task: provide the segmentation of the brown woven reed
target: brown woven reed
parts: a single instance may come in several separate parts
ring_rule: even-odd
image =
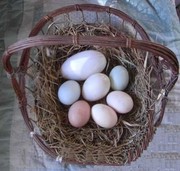
[[[161,45],[154,43],[149,40],[148,36],[141,26],[127,15],[120,11],[112,8],[99,6],[97,5],[84,4],[82,5],[76,5],[64,7],[53,12],[42,18],[35,26],[27,39],[19,41],[10,46],[5,52],[3,56],[3,60],[4,68],[7,72],[11,81],[19,102],[19,107],[25,122],[35,142],[50,156],[59,160],[61,159],[65,162],[70,162],[88,164],[104,164],[123,165],[132,161],[136,160],[147,147],[152,138],[156,128],[160,125],[164,114],[168,94],[178,79],[179,66],[175,54],[167,48]],[[36,131],[33,119],[30,116],[31,111],[29,111],[29,95],[26,90],[27,75],[30,64],[29,60],[31,55],[30,50],[36,47],[51,47],[53,46],[58,47],[71,45],[79,47],[83,46],[100,47],[110,49],[115,48],[119,49],[120,48],[124,49],[124,52],[130,52],[127,50],[132,50],[136,52],[140,51],[144,54],[149,53],[148,58],[148,64],[155,74],[155,79],[158,84],[158,101],[155,103],[161,104],[158,113],[158,118],[155,118],[156,108],[156,104],[154,104],[147,110],[147,129],[142,137],[144,137],[136,147],[127,149],[127,159],[123,160],[120,160],[118,148],[109,146],[105,146],[109,149],[109,154],[104,154],[103,159],[96,154],[96,160],[90,159],[86,159],[82,160],[78,160],[75,156],[73,157],[60,156],[54,148],[50,148],[48,144],[44,140],[42,135]],[[105,25],[108,25],[114,35],[101,36],[103,35],[84,35],[80,34],[66,35],[52,35],[48,26],[55,22],[58,16],[66,14],[69,21],[70,17],[69,13],[73,12],[74,15],[79,12],[82,17],[82,22],[91,25],[97,24],[100,18],[99,13],[102,13],[108,16]],[[21,51],[21,59],[17,67],[13,67],[10,60],[13,55],[20,51]],[[91,13],[97,17],[95,23],[87,23],[86,13],[90,14]],[[124,27],[118,28],[125,23],[129,25],[135,30],[134,35],[130,35]],[[114,17],[120,24],[118,26],[113,24]],[[102,151],[97,150],[91,153],[91,154],[100,153],[102,156]],[[169,76],[167,80],[163,79],[168,72]],[[152,91],[153,87],[149,87],[147,91]],[[39,35],[41,32],[44,33],[46,29],[46,34]],[[145,61],[145,57],[141,56],[143,62]],[[86,150],[86,145],[82,147]],[[89,157],[87,152],[86,156]],[[112,150],[114,154],[111,153]]]
[[[180,21],[180,3],[179,1],[176,5],[176,11]]]

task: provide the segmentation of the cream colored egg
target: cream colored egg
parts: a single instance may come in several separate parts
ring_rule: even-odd
[[[61,73],[63,77],[67,79],[78,80],[83,80],[87,79],[90,75],[103,71],[106,65],[106,59],[104,55],[100,52],[95,50],[87,50],[80,52],[70,57],[62,64],[61,69]]]
[[[122,91],[113,91],[111,92],[107,95],[106,100],[107,104],[113,108],[113,109],[119,113],[124,114],[130,112],[132,109],[134,104],[132,99],[130,95]]]
[[[111,88],[114,90],[124,90],[127,86],[129,82],[129,74],[127,70],[124,66],[119,65],[115,67],[111,70],[111,71],[109,75],[109,76],[111,83]]]
[[[95,101],[100,99],[104,97],[108,92],[110,88],[110,81],[108,77],[104,74],[100,73],[98,73],[91,75],[84,83],[82,89],[82,94],[84,98],[85,99],[89,101]]]
[[[72,105],[69,109],[68,114],[68,118],[71,125],[75,127],[79,128],[85,125],[89,121],[90,117],[90,106],[87,102],[83,100],[80,100],[78,101],[73,104]]]
[[[70,105],[79,99],[81,91],[79,83],[73,80],[69,80],[65,82],[59,87],[58,92],[58,97],[61,103],[65,104],[66,105]]]
[[[111,128],[115,126],[117,122],[118,119],[117,116],[116,112],[110,107],[104,104],[97,104],[93,106],[91,110],[92,119],[94,120],[96,124],[104,128]]]

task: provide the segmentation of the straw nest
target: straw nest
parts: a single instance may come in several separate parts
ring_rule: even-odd
[[[32,58],[33,73],[35,73],[33,77],[33,87],[33,96],[35,100],[34,106],[36,117],[36,124],[45,142],[48,146],[56,151],[57,155],[61,156],[62,158],[83,163],[112,163],[121,164],[126,163],[128,159],[127,152],[137,148],[146,133],[148,125],[148,117],[147,113],[152,107],[154,102],[152,93],[150,87],[151,87],[150,82],[151,69],[145,65],[146,60],[145,59],[146,53],[134,49],[120,48],[107,48],[96,46],[64,45],[52,46],[38,48],[36,59]],[[128,87],[124,90],[133,97],[134,105],[133,110],[127,114],[118,116],[118,122],[115,127],[108,129],[100,128],[91,118],[88,124],[81,128],[75,128],[70,125],[68,121],[67,116],[69,106],[63,106],[58,100],[57,93],[58,87],[66,80],[61,76],[60,69],[61,65],[67,58],[76,53],[88,49],[94,49],[103,53],[107,58],[108,64],[103,72],[108,75],[110,70],[117,65],[123,65],[129,70],[130,80]],[[80,24],[69,27],[60,28],[55,26],[49,29],[47,34],[64,35],[71,35],[78,34],[85,35],[118,36],[126,36],[119,32],[118,32],[103,24],[97,25]],[[104,98],[99,102],[105,103]],[[84,82],[80,82],[81,86]]]

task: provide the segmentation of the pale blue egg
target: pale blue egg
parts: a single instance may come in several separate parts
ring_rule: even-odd
[[[115,66],[111,71],[109,75],[110,80],[111,84],[111,88],[114,90],[124,90],[127,86],[129,82],[129,74],[127,70],[124,66],[118,65],[119,66]]]
[[[58,92],[58,97],[61,103],[65,104],[66,105],[70,105],[72,104],[79,99],[81,91],[79,83],[73,80],[69,80],[65,82],[59,87]]]

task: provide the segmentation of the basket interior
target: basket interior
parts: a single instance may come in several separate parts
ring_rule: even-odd
[[[96,9],[92,10],[88,10],[84,9],[85,10],[78,10],[67,12],[57,15],[53,16],[53,18],[46,23],[40,31],[39,29],[39,34],[43,34],[50,35],[54,34],[58,28],[66,28],[71,27],[75,25],[87,24],[94,25],[104,25],[108,26],[112,28],[120,34],[126,36],[132,37],[138,40],[146,39],[147,40],[149,39],[147,35],[145,36],[144,37],[145,31],[141,28],[142,29],[137,29],[136,27],[137,23],[126,15],[126,14],[119,12],[117,15],[116,12],[109,12],[108,10],[96,11]]]

